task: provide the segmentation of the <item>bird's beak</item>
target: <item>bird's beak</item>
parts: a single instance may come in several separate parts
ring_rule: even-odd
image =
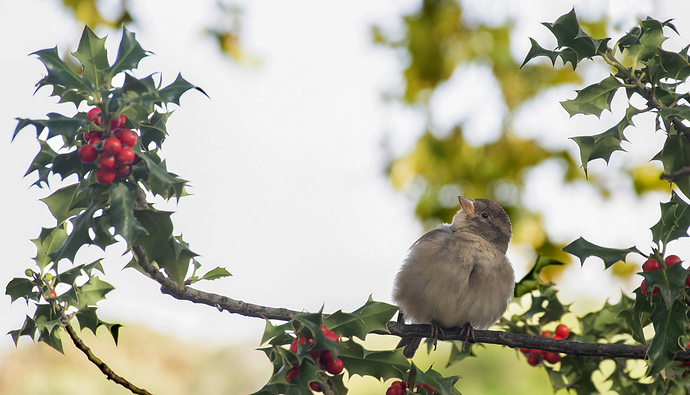
[[[474,207],[474,201],[471,199],[465,197],[459,196],[458,197],[462,210],[464,211],[466,215],[474,215],[475,212]]]

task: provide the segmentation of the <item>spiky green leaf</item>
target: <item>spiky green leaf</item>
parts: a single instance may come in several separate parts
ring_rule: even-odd
[[[601,258],[604,262],[606,268],[608,268],[615,263],[619,261],[625,261],[625,257],[630,253],[635,252],[639,253],[640,251],[635,246],[625,249],[621,249],[601,247],[587,241],[582,236],[562,249],[563,251],[569,253],[578,257],[583,265],[586,258],[593,256]]]

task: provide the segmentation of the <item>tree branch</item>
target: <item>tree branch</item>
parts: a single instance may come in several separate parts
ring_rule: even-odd
[[[676,171],[668,173],[664,173],[660,175],[660,179],[665,180],[672,180],[685,176],[690,175],[690,166],[688,167],[684,167]]]
[[[73,327],[70,324],[70,317],[67,316],[61,306],[56,303],[54,303],[56,310],[60,315],[63,326],[68,333],[75,346],[86,355],[87,359],[99,368],[104,375],[110,380],[122,386],[135,394],[148,395],[153,395],[145,389],[136,386],[131,383],[125,378],[118,375],[105,363],[96,356],[77,334]]]
[[[645,359],[647,349],[643,346],[620,344],[586,343],[513,333],[497,331],[481,330],[475,330],[475,338],[477,343],[483,343],[503,345],[513,348],[537,349],[544,351],[561,353],[581,357],[587,356],[609,358]],[[405,337],[411,336],[426,337],[431,336],[431,325],[406,325],[390,321],[387,325],[390,334]],[[444,330],[444,340],[465,340],[460,334],[462,328],[449,328]],[[674,359],[680,361],[690,361],[690,352],[678,352]]]

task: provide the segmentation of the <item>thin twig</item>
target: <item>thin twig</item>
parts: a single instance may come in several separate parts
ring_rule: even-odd
[[[660,175],[660,179],[665,180],[672,180],[685,176],[690,175],[690,166],[686,167],[684,167],[676,171],[668,173],[664,173]]]
[[[153,395],[145,389],[137,387],[124,378],[116,374],[109,366],[96,356],[77,334],[73,327],[69,323],[70,319],[64,312],[61,306],[55,304],[56,308],[60,315],[64,326],[75,346],[86,355],[89,361],[96,365],[107,378],[129,390],[134,394],[147,395]]]

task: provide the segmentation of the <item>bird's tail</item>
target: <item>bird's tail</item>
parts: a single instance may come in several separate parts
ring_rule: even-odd
[[[406,337],[401,339],[401,340],[396,347],[396,349],[399,348],[404,347],[403,354],[406,358],[410,359],[414,356],[416,351],[421,343],[422,337]]]

